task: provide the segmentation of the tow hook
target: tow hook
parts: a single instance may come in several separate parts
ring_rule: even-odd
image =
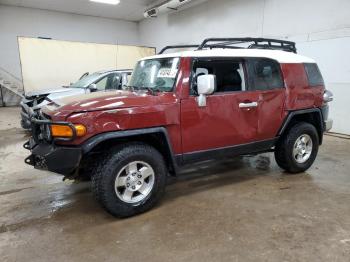
[[[23,144],[23,148],[27,150],[30,150],[30,143],[28,140],[27,142]]]
[[[27,157],[24,162],[29,165],[34,166],[35,166],[35,162],[34,157],[35,156],[31,155]]]

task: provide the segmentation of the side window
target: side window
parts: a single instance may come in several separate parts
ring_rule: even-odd
[[[112,73],[110,74],[109,74],[104,77],[97,82],[96,83],[96,84],[98,91],[111,90],[115,90],[119,88],[121,83],[121,75],[117,73]]]
[[[97,82],[96,81],[96,86],[98,90],[98,91],[102,91],[106,89],[107,84],[108,80],[108,76],[106,76],[104,77]]]
[[[262,58],[262,59],[256,58],[258,59],[247,59],[248,68],[249,84],[249,90],[266,90],[278,88],[282,88],[284,85],[280,69],[279,63],[275,61],[270,59],[266,59]]]
[[[127,81],[128,83],[131,79],[132,74],[131,73],[127,75]]]
[[[194,83],[191,87],[196,88],[196,80],[198,76],[208,74],[213,74],[216,76],[217,86],[217,90],[214,92],[228,92],[241,91],[245,90],[245,79],[244,75],[243,64],[237,61],[219,60],[199,60],[194,63],[193,69]]]
[[[132,73],[123,73],[121,76],[121,85],[119,89],[122,90],[123,90],[127,87],[124,86],[128,86],[129,82],[131,81]]]
[[[321,74],[317,64],[313,63],[308,63],[304,64],[305,69],[308,79],[310,87],[311,86],[317,86],[324,85],[324,81]]]
[[[122,78],[123,77],[119,74],[117,73],[113,73],[109,75],[107,84],[106,89],[107,90],[116,90],[121,88]]]

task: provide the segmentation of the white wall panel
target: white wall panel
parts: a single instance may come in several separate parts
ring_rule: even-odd
[[[19,37],[19,46],[24,88],[25,92],[54,88],[62,86],[67,86],[71,83],[77,81],[81,75],[87,72],[91,73],[102,70],[125,69],[132,69],[138,60],[146,56],[150,56],[155,54],[154,48],[122,45],[101,44],[77,42],[52,40],[48,40],[33,38]]]
[[[350,83],[350,37],[342,37],[344,38],[327,39],[323,40],[319,40],[304,42],[297,42],[297,47],[300,53],[307,56],[314,58],[317,62],[321,70],[323,75],[326,82],[339,83]]]
[[[155,46],[159,49],[165,45],[187,43],[198,43],[208,37],[246,36],[257,36],[261,34],[262,30],[263,13],[262,13],[264,2],[257,0],[238,0],[234,1],[226,0],[215,0],[190,8],[180,12],[164,15],[154,19],[149,19],[143,20],[140,24],[140,39],[142,44]]]

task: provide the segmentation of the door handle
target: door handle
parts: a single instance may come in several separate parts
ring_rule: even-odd
[[[251,102],[249,103],[239,103],[239,108],[249,108],[256,107],[258,106],[258,102]]]

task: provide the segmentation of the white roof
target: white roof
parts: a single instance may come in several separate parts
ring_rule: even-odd
[[[290,52],[277,50],[257,49],[214,49],[208,50],[187,51],[172,53],[157,55],[149,57],[143,58],[143,60],[146,60],[158,58],[179,57],[251,57],[268,58],[273,59],[281,63],[316,63],[313,59]]]

